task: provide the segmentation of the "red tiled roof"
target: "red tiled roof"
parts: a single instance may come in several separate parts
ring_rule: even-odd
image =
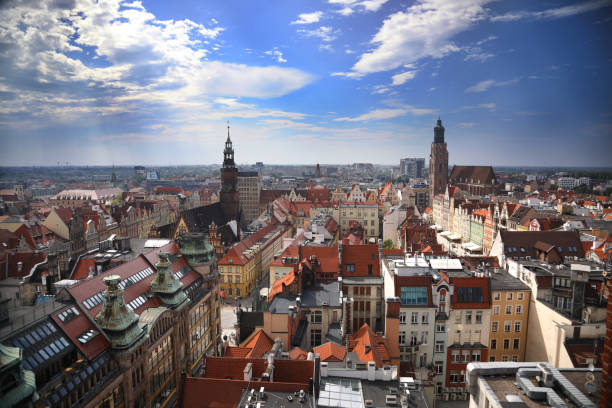
[[[89,275],[89,268],[92,267],[95,272],[95,259],[83,258],[79,260],[75,271],[71,277],[71,279],[76,280],[81,280],[86,279]]]
[[[252,351],[250,348],[240,347],[231,346],[227,346],[225,350],[225,352],[224,357],[245,358],[246,358],[248,354]]]
[[[248,388],[253,388],[258,389],[263,386],[267,391],[296,392],[300,390],[305,390],[309,387],[307,383],[289,383],[277,382],[233,380],[223,379],[201,378],[187,377],[184,382],[184,387],[182,403],[182,408],[234,408],[238,406],[244,390]]]
[[[380,276],[378,245],[374,244],[367,244],[363,245],[353,245],[343,246],[342,257],[342,266],[343,274],[347,276]],[[346,273],[346,264],[351,264],[355,265],[355,271]],[[372,265],[372,275],[369,274],[369,265]]]
[[[390,363],[390,355],[382,337],[375,334],[369,326],[368,324],[364,324],[353,334],[349,338],[349,351],[356,353],[361,362],[375,362],[377,368],[381,368],[384,365]]]
[[[343,361],[346,354],[346,348],[335,343],[331,342],[326,343],[314,348],[313,352],[320,355],[321,361],[330,361],[339,362]]]
[[[73,218],[73,214],[71,208],[59,207],[54,209],[56,213],[64,223],[68,224],[69,221]]]
[[[79,311],[79,315],[72,319],[63,323],[57,316],[71,307],[68,306],[51,315],[52,318],[64,333],[69,337],[79,350],[84,355],[90,360],[94,359],[98,355],[103,351],[107,349],[110,345],[102,333],[98,333],[98,335],[86,343],[82,343],[78,339],[79,336],[86,331],[92,329],[97,330],[93,324],[82,312],[82,310],[77,308]]]
[[[263,238],[266,234],[278,228],[283,224],[273,223],[263,228],[239,242],[230,249],[218,263],[220,265],[229,265],[230,263],[233,265],[243,265],[247,263],[249,259],[243,253],[253,245]],[[269,239],[267,242],[263,243],[264,246],[270,243]],[[286,229],[290,228],[290,226],[282,226]]]
[[[274,340],[272,340],[261,328],[255,332],[255,335],[251,335],[250,341],[248,338],[245,344],[244,342],[242,347],[252,350],[247,354],[246,358],[260,358],[271,350],[274,344]]]
[[[296,276],[294,270],[291,270],[288,274],[281,278],[275,281],[271,289],[268,298],[268,302],[272,301],[275,296],[283,292],[283,285],[288,286],[292,284],[295,280]]]
[[[289,358],[293,360],[306,360],[307,358],[308,353],[300,348],[298,347],[294,347],[289,353]]]

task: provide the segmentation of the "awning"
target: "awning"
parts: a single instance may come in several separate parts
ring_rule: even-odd
[[[223,298],[226,298],[226,295],[224,291],[218,290],[217,289],[216,294],[219,296]]]
[[[472,242],[462,243],[462,248],[466,249],[472,252],[482,250],[482,247]]]
[[[447,237],[449,238],[447,239],[452,240],[459,240],[463,237],[461,235],[457,234],[453,234]]]
[[[443,237],[453,234],[449,231],[444,231],[440,233],[440,236],[444,236]]]

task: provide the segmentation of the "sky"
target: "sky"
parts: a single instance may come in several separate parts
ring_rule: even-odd
[[[167,0],[0,0],[0,165],[134,165],[220,164],[228,122],[238,164],[261,162],[273,164],[340,164],[358,162],[398,165],[402,157],[428,157],[435,123],[439,116],[445,124],[450,164],[476,164],[546,166],[612,166],[612,0],[405,0],[247,1]]]

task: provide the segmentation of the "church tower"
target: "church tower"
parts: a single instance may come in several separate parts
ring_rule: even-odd
[[[239,195],[237,186],[238,180],[238,170],[235,165],[234,158],[234,151],[230,137],[228,124],[228,132],[227,139],[225,143],[224,156],[223,165],[221,169],[221,183],[220,202],[225,215],[228,220],[235,220],[239,223]]]
[[[442,125],[442,121],[438,118],[437,124],[434,128],[434,140],[431,146],[429,179],[430,185],[430,198],[429,202],[433,205],[433,200],[436,194],[444,193],[448,182],[448,154],[447,145],[444,139],[445,128]]]

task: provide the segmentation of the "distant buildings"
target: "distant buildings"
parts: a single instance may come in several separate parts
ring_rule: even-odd
[[[419,178],[423,178],[423,172],[425,164],[425,158],[405,158],[400,160],[399,175],[400,176],[412,179]]]
[[[262,183],[261,174],[256,171],[242,172],[238,172],[237,189],[239,194],[240,208],[243,218],[246,224],[256,219],[259,215],[260,194],[262,187]]]

